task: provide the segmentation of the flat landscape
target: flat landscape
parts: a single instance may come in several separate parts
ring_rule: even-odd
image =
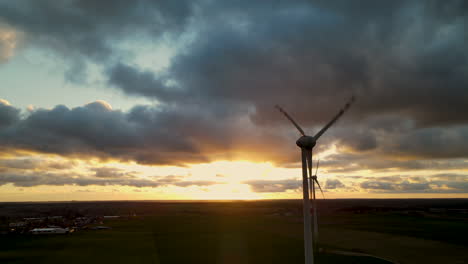
[[[99,216],[120,216],[117,218],[105,218],[99,223],[93,223],[72,233],[64,235],[41,235],[5,233],[0,236],[0,263],[303,263],[302,204],[299,200],[269,201],[175,202],[73,202],[51,203],[0,203],[0,215],[3,227],[10,223],[29,217],[64,216],[68,217]],[[319,252],[316,263],[468,263],[468,246],[466,240],[468,229],[468,199],[429,199],[421,200],[319,200]],[[361,256],[346,256],[350,253],[374,255],[379,258]],[[95,230],[91,227],[103,225],[112,229]],[[343,256],[337,252],[347,252]]]

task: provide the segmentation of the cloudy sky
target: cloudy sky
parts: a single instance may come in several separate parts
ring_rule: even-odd
[[[279,103],[312,135],[334,116],[353,94],[357,102],[319,141],[314,151],[314,161],[320,159],[319,178],[327,198],[405,197],[468,197],[468,1],[209,1],[139,0],[135,1],[49,0],[0,1],[0,201],[140,199],[226,199],[301,198],[300,152],[294,143],[300,134],[273,106]]]

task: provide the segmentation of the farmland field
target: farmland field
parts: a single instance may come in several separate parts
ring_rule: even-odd
[[[75,210],[83,214],[127,215],[117,220],[105,220],[104,224],[112,228],[108,230],[82,230],[66,235],[35,235],[21,234],[0,236],[0,263],[207,263],[303,263],[303,251],[301,205],[300,201],[258,201],[254,202],[176,202],[112,202],[64,203],[26,204],[1,204],[2,213],[22,217],[29,214],[56,214],[63,210]],[[357,209],[356,201],[321,201],[319,240],[322,253],[317,258],[317,263],[388,263],[387,261],[365,257],[335,255],[322,252],[340,251],[366,253],[402,263],[467,263],[467,245],[463,236],[468,233],[467,219],[462,214],[451,215],[411,214],[404,210],[398,210],[392,205],[377,204],[373,201],[359,201],[360,205],[371,205],[367,210]],[[466,201],[456,200],[442,206],[466,207]],[[392,210],[373,210],[376,208],[392,208]]]

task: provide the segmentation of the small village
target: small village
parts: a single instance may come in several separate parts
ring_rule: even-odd
[[[4,234],[42,235],[53,234],[68,234],[82,230],[107,230],[112,228],[104,225],[105,221],[122,218],[119,216],[112,216],[87,216],[71,217],[58,216],[36,217],[32,217],[24,218],[18,221],[9,222],[7,230],[3,229],[0,233]]]

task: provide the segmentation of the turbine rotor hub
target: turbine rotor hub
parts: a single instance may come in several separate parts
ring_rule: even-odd
[[[296,141],[296,145],[301,148],[310,149],[311,149],[316,145],[316,141],[314,137],[312,136],[302,136]]]

